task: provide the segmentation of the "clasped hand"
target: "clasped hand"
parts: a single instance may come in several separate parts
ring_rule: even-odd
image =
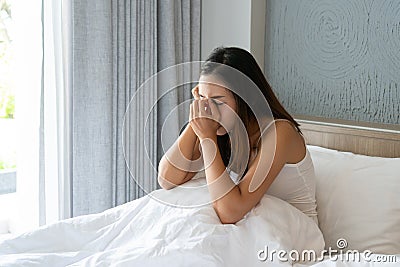
[[[219,122],[220,120],[220,113],[216,104],[215,100],[207,99],[200,99],[194,91],[195,100],[190,104],[190,112],[189,121],[191,126],[193,130],[200,140],[207,138],[214,138],[217,134],[217,129],[221,126]]]

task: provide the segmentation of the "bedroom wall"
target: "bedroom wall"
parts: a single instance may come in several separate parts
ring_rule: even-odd
[[[381,1],[365,0],[317,0],[267,0],[266,8],[265,47],[265,73],[280,100],[290,113],[310,116],[366,122],[400,124],[400,1],[394,0]]]
[[[248,1],[236,0],[202,0],[201,23],[201,35],[202,39],[201,48],[201,56],[204,61],[210,52],[216,47],[222,45],[231,46],[229,45],[234,45],[246,48],[250,48],[250,27],[248,21],[250,21],[250,6]]]
[[[202,0],[201,29],[201,59],[205,60],[212,50],[218,46],[235,46],[243,48],[249,51],[253,54],[261,68],[264,68],[265,36],[265,0]]]

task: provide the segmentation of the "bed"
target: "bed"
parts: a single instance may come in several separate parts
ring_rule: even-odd
[[[97,214],[85,215],[57,222],[0,242],[0,266],[297,266],[400,266],[400,131],[395,124],[391,129],[384,125],[369,127],[297,118],[308,143],[308,148],[313,159],[317,180],[317,200],[319,225],[291,205],[267,194],[242,220],[235,224],[221,224],[211,205],[194,205],[210,201],[204,178],[200,174],[184,185],[199,188],[189,192],[184,188],[164,189],[156,190],[141,198]],[[166,206],[163,202],[173,203]]]

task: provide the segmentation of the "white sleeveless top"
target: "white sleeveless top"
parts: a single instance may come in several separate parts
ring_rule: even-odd
[[[316,181],[313,163],[309,152],[306,146],[306,155],[300,162],[293,164],[286,163],[267,191],[266,194],[274,196],[287,202],[297,208],[305,214],[312,218],[318,226],[317,207],[315,194],[316,190]],[[232,171],[230,171],[230,178],[238,185],[238,175]],[[284,119],[277,119],[274,121],[282,120],[286,120]],[[289,121],[293,127],[295,126]]]

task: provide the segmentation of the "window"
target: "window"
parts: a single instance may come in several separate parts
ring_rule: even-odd
[[[5,234],[9,232],[9,219],[12,212],[12,208],[8,203],[15,201],[16,183],[16,121],[14,117],[15,111],[15,87],[12,72],[13,55],[12,51],[13,39],[12,6],[10,0],[0,0],[0,234]]]
[[[38,211],[39,199],[38,195],[39,141],[41,73],[42,63],[42,44],[41,1],[0,0],[0,235],[6,233],[18,233],[38,226]]]

